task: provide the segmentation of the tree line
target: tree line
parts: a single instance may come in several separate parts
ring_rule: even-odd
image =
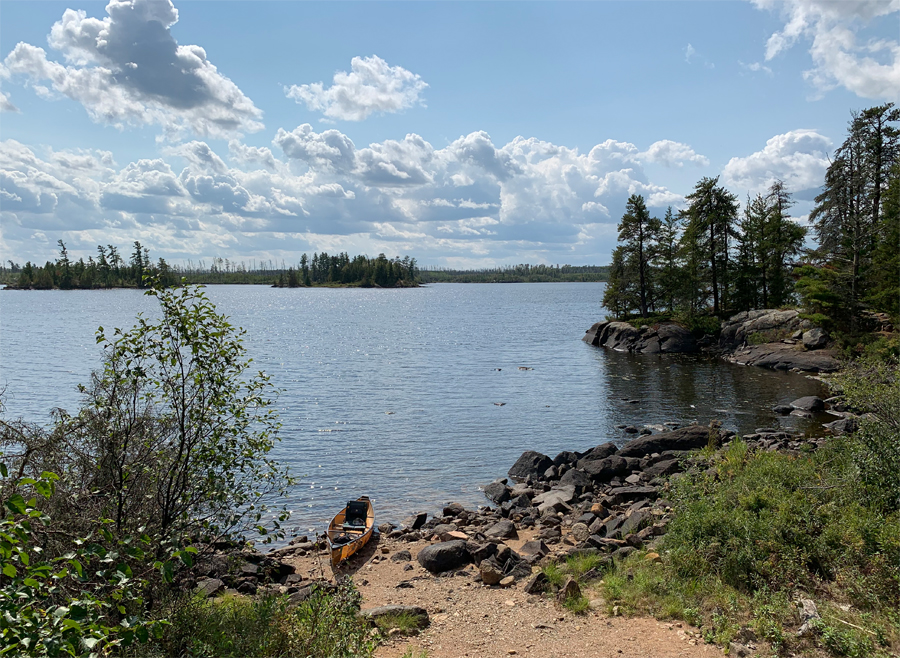
[[[452,282],[457,283],[507,283],[568,281],[587,282],[607,281],[609,266],[585,266],[533,264],[519,264],[490,268],[464,270],[438,267],[422,269],[421,278],[424,283]]]
[[[720,316],[754,308],[780,307],[800,302],[816,322],[845,330],[855,330],[864,307],[900,317],[900,145],[900,112],[891,103],[853,113],[846,141],[837,149],[809,218],[816,247],[806,247],[808,229],[795,221],[789,212],[795,201],[783,182],[776,179],[766,191],[741,201],[714,178],[703,177],[686,198],[687,208],[676,213],[670,206],[662,219],[651,216],[641,195],[631,195],[618,227],[618,238],[603,302],[615,317],[624,319],[665,313],[689,317],[704,315]]]
[[[345,252],[332,256],[324,252],[322,254],[314,253],[311,260],[303,253],[298,268],[291,267],[279,273],[274,285],[278,287],[296,287],[320,285],[349,285],[363,287],[406,287],[418,285],[419,271],[415,258],[408,257],[389,259],[382,252],[374,259],[359,255],[352,258]]]
[[[409,257],[389,259],[382,253],[375,258],[357,255],[352,258],[345,252],[333,256],[326,253],[302,254],[299,264],[290,266],[263,261],[257,266],[255,262],[248,268],[244,262],[238,263],[216,257],[208,267],[201,261],[198,267],[191,263],[185,266],[174,265],[161,258],[153,262],[146,247],[135,240],[130,258],[126,260],[115,245],[97,246],[98,255],[73,261],[64,242],[58,240],[59,254],[56,260],[39,265],[28,262],[23,266],[11,261],[2,270],[3,280],[10,288],[43,290],[56,289],[144,288],[146,275],[150,275],[164,286],[173,286],[183,281],[188,284],[264,284],[279,287],[323,286],[342,285],[366,287],[416,286],[420,277],[416,259]]]

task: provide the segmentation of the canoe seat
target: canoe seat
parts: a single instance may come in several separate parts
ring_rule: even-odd
[[[351,501],[347,503],[344,523],[342,525],[342,530],[365,530],[368,512],[368,504],[364,501]]]

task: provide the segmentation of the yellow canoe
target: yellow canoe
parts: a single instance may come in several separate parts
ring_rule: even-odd
[[[367,496],[361,496],[358,500],[349,502],[345,508],[338,512],[328,526],[327,537],[331,554],[332,569],[336,567],[341,563],[362,548],[370,539],[374,531],[375,517],[373,505]]]

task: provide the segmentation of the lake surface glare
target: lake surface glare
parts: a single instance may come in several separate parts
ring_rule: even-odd
[[[258,368],[267,371],[281,392],[277,402],[284,430],[274,455],[303,478],[286,504],[295,512],[288,528],[303,534],[319,531],[345,502],[365,493],[374,500],[378,521],[399,520],[413,511],[437,512],[449,500],[471,506],[487,503],[479,488],[505,473],[523,450],[535,449],[553,457],[562,450],[583,451],[612,439],[620,444],[631,437],[615,426],[719,421],[742,434],[760,427],[811,427],[808,420],[774,415],[770,408],[804,395],[823,395],[822,384],[802,375],[732,365],[710,357],[687,355],[630,355],[598,349],[579,340],[587,328],[604,317],[602,283],[550,283],[546,284],[438,284],[415,289],[279,289],[257,286],[210,286],[204,291],[232,323],[247,329],[246,345]],[[77,388],[101,362],[95,335],[98,326],[130,328],[138,311],[155,316],[155,301],[136,290],[104,291],[0,291],[0,386],[6,386],[5,415],[45,423],[53,406],[75,411],[79,401]]]

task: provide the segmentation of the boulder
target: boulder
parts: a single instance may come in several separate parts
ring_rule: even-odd
[[[595,460],[604,459],[613,455],[618,452],[618,448],[613,442],[608,442],[593,448],[583,455],[581,457],[578,461],[585,460]]]
[[[557,595],[557,599],[560,603],[564,603],[569,600],[580,598],[582,594],[579,586],[576,580],[570,576],[569,576],[560,590]]]
[[[500,482],[493,482],[484,487],[484,493],[486,497],[496,504],[501,504],[506,501],[510,500],[510,492],[508,487],[504,484]]]
[[[807,331],[802,334],[802,342],[804,347],[808,350],[815,350],[823,348],[827,345],[829,338],[828,334],[820,328],[814,328]]]
[[[408,562],[412,560],[411,554],[409,550],[402,550],[393,554],[390,559],[394,562]]]
[[[574,540],[579,543],[586,541],[590,535],[588,525],[579,522],[574,524],[571,528],[570,532]]]
[[[489,538],[506,539],[516,539],[518,536],[514,523],[506,519],[502,519],[486,530],[484,531],[484,535]]]
[[[694,425],[657,434],[640,437],[629,442],[619,450],[616,457],[642,457],[646,454],[650,454],[670,450],[689,450],[705,447],[709,442],[711,432],[717,432],[708,427],[699,425]],[[590,472],[587,467],[582,467],[586,472]]]
[[[541,594],[546,591],[549,586],[549,580],[542,570],[533,576],[524,587],[523,590],[526,594]]]
[[[442,512],[443,516],[448,517],[452,517],[457,516],[463,512],[465,512],[465,508],[462,504],[453,502],[449,504],[443,508]]]
[[[553,465],[558,466],[565,464],[570,465],[576,463],[580,456],[579,453],[570,451],[561,451],[553,460]]]
[[[484,560],[479,564],[479,569],[482,581],[486,585],[497,585],[503,577],[503,573],[494,563],[489,560]]]
[[[727,360],[740,365],[751,365],[779,370],[798,370],[802,371],[827,373],[837,371],[840,365],[831,350],[805,351],[801,345],[793,345],[782,343],[768,343],[738,349],[726,357]]]
[[[802,321],[799,317],[799,312],[795,310],[759,309],[761,310],[746,311],[733,316],[722,323],[720,335],[720,347],[731,350],[749,343],[767,343],[779,341],[792,335],[801,327]]]
[[[789,414],[794,409],[789,405],[780,404],[773,407],[773,411],[778,414],[785,415]]]
[[[540,558],[546,556],[549,552],[549,548],[541,540],[531,540],[522,545],[519,550],[520,553],[526,556],[536,556]]]
[[[684,327],[673,323],[664,323],[659,325],[656,331],[659,344],[659,348],[662,353],[691,353],[698,351],[698,346],[694,337],[690,331]]]
[[[621,525],[618,530],[623,537],[639,530],[644,521],[650,516],[642,511],[636,511],[626,518]]]
[[[857,431],[859,427],[859,423],[855,417],[846,417],[824,424],[823,426],[835,434],[851,434]]]
[[[427,512],[419,512],[414,515],[407,518],[402,522],[403,527],[410,530],[417,530],[423,527],[427,519]]]
[[[457,568],[469,562],[470,556],[465,541],[457,540],[427,546],[418,553],[417,560],[420,565],[432,573],[438,573]]]
[[[516,479],[524,480],[530,476],[536,478],[542,475],[553,463],[549,457],[536,451],[525,451],[508,471],[509,476]]]
[[[487,542],[479,544],[471,541],[466,543],[466,548],[473,562],[477,564],[492,557],[497,554],[497,545],[491,542]]]
[[[791,407],[797,410],[801,410],[809,412],[815,412],[824,410],[825,407],[824,402],[821,398],[814,396],[806,396],[792,401],[791,403]]]
[[[583,471],[575,469],[569,469],[560,479],[560,485],[571,485],[578,489],[583,490],[592,487],[593,482],[590,476]]]
[[[404,616],[414,619],[418,628],[424,628],[428,626],[430,622],[429,616],[426,610],[418,606],[396,605],[387,605],[374,608],[366,609],[360,611],[359,615],[364,618],[373,622],[383,617],[393,617]]]
[[[592,460],[583,459],[578,462],[579,468],[596,482],[606,482],[618,475],[624,474],[628,469],[628,465],[624,458],[618,455],[613,455],[604,459]]]
[[[655,464],[644,469],[643,473],[650,478],[657,477],[662,477],[671,475],[681,470],[680,459],[670,459],[655,463]]]
[[[214,596],[225,589],[225,585],[223,581],[217,578],[206,578],[198,582],[196,586],[195,591],[197,594],[208,598]]]

